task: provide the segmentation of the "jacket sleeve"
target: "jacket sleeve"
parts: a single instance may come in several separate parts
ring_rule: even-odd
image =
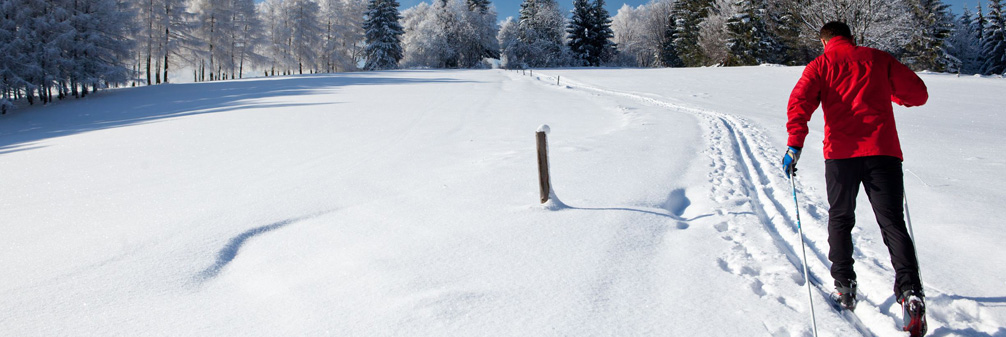
[[[821,91],[822,81],[820,71],[819,59],[816,59],[807,66],[792,92],[788,104],[787,110],[788,120],[786,126],[789,135],[787,145],[802,148],[804,144],[805,138],[808,133],[808,128],[807,124],[813,113],[818,107],[821,101]]]
[[[928,93],[926,85],[916,73],[892,57],[888,55],[890,59],[889,76],[892,92],[891,100],[895,103],[907,107],[920,106],[925,104],[928,99]]]

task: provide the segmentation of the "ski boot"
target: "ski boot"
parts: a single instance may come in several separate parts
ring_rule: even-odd
[[[923,292],[918,290],[909,290],[904,292],[898,300],[903,309],[903,330],[909,332],[911,337],[919,337],[924,336],[927,331],[927,326],[925,314],[925,305]]]
[[[840,307],[847,310],[854,311],[857,304],[857,284],[855,280],[849,280],[846,285],[836,281],[836,293],[833,294],[833,298]]]

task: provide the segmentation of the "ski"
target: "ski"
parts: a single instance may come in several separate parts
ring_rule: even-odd
[[[827,296],[828,302],[834,311],[838,313],[856,329],[862,336],[875,336],[872,332],[857,316],[854,311],[855,305],[853,305],[852,309],[844,307],[840,301],[840,297],[836,291]]]

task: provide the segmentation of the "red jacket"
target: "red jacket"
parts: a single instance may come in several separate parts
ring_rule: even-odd
[[[827,44],[823,54],[814,60],[807,66],[792,92],[788,105],[788,145],[802,148],[808,131],[807,123],[819,105],[823,106],[825,129],[823,153],[825,159],[837,159],[881,155],[893,156],[903,159],[894,119],[891,102],[908,107],[923,105],[928,99],[927,89],[923,81],[912,71],[887,53],[876,49],[854,45],[850,39],[843,37],[834,37]]]

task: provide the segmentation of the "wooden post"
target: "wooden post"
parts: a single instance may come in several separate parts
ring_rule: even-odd
[[[550,128],[546,125],[542,125],[536,133],[537,152],[539,177],[540,197],[541,203],[546,203],[549,199],[551,192],[547,147],[547,134]]]

